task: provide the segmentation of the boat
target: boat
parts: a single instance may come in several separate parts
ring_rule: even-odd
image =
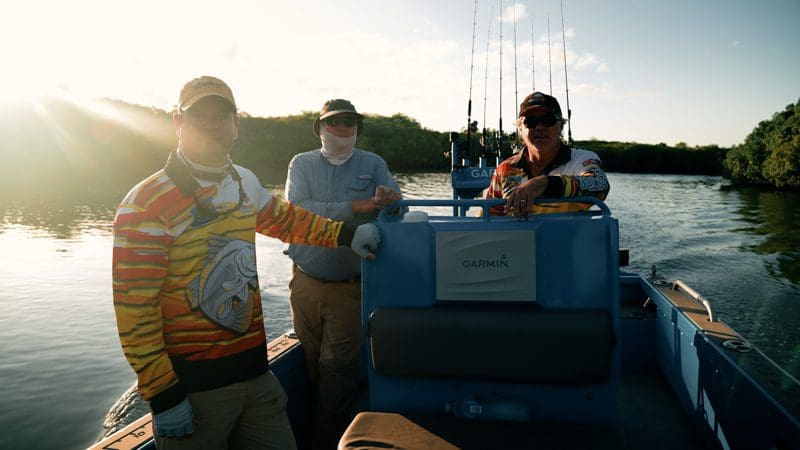
[[[374,261],[363,261],[362,287],[367,379],[353,421],[341,439],[339,448],[474,449],[548,448],[635,449],[800,449],[800,383],[715,315],[712,302],[679,280],[667,280],[653,268],[650,274],[626,273],[628,250],[619,248],[619,220],[602,201],[590,197],[571,200],[593,205],[589,210],[529,216],[526,220],[490,216],[487,209],[504,201],[474,199],[488,183],[493,169],[482,159],[475,164],[460,155],[455,135],[451,143],[453,199],[403,200],[381,213],[375,223],[383,236]],[[289,396],[287,410],[300,450],[309,447],[310,392],[300,343],[290,331],[269,344],[270,365]],[[90,449],[154,449],[151,418],[147,414]],[[431,207],[452,208],[452,214],[439,216],[427,214]],[[386,213],[395,206],[408,207],[400,216]],[[466,214],[477,208],[484,214]]]

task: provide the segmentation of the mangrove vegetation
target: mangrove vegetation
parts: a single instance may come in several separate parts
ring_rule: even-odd
[[[33,105],[12,107],[7,105],[0,109],[0,148],[4,161],[0,168],[0,187],[4,194],[15,196],[71,192],[103,191],[124,192],[140,180],[160,168],[177,141],[172,125],[170,112],[108,99],[79,105],[62,99],[50,98]],[[674,146],[592,140],[575,142],[577,146],[598,152],[608,172],[625,172],[723,175],[738,183],[800,189],[800,101],[759,124],[743,143],[730,149],[712,145],[691,147],[681,142]],[[319,138],[311,131],[316,112],[305,112],[283,117],[255,117],[242,113],[239,137],[232,154],[233,161],[254,171],[265,184],[274,185],[284,183],[288,163],[295,154],[319,147]],[[367,114],[364,133],[358,138],[357,147],[380,154],[394,172],[427,171],[449,171],[449,133],[427,129],[414,119],[402,114],[384,116]],[[471,140],[473,149],[477,149],[479,136],[473,132]],[[465,133],[462,129],[460,141],[465,142]]]

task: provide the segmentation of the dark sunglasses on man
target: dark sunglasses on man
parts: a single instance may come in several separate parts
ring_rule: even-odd
[[[524,119],[524,123],[527,128],[531,129],[535,128],[539,124],[540,124],[546,127],[551,127],[555,125],[561,121],[557,117],[553,116],[536,117],[532,116],[526,116]]]
[[[334,116],[323,120],[325,121],[323,122],[329,126],[336,127],[342,126],[347,127],[353,127],[357,125],[358,121],[357,117],[351,116]]]

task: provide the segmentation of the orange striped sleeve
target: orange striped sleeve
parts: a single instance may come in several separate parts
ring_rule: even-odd
[[[158,204],[164,201],[163,191],[159,191],[158,186],[145,185],[141,190],[130,195],[118,208],[113,227],[114,241],[112,261],[113,296],[119,336],[125,356],[137,375],[140,392],[145,400],[149,400],[156,395],[176,385],[179,380],[173,369],[164,344],[161,308],[158,298],[160,289],[167,274],[168,263],[167,250],[173,239],[167,226],[159,216],[143,206],[149,203]]]
[[[328,247],[336,247],[339,234],[343,224],[312,213],[306,209],[285,201],[273,195],[271,200],[259,213],[257,219],[257,231],[268,236],[276,238],[286,243],[295,243]]]

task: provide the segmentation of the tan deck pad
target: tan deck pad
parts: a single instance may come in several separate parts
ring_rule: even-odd
[[[707,312],[703,306],[695,301],[682,291],[672,289],[668,286],[657,286],[657,289],[663,294],[682,312],[696,325],[714,339],[718,343],[728,340],[741,338],[734,330],[724,323],[717,321],[713,322],[709,321]]]
[[[529,423],[463,420],[450,416],[419,416],[377,412],[364,412],[357,415],[340,441],[339,449],[400,449],[451,450],[496,449],[629,449],[626,437],[620,427],[561,423]]]

